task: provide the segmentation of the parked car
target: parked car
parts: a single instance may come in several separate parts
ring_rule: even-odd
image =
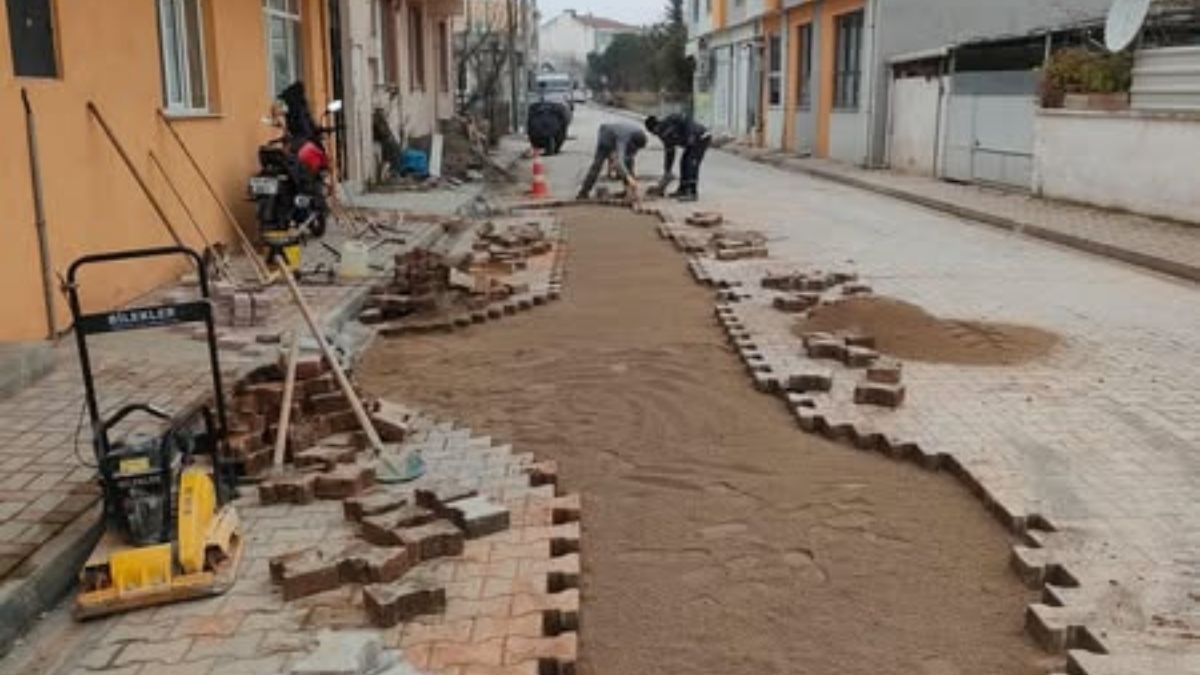
[[[566,142],[570,125],[573,119],[574,105],[573,95],[574,85],[569,75],[554,73],[549,73],[538,76],[533,99],[527,112],[527,129],[531,144],[549,155],[557,154]]]

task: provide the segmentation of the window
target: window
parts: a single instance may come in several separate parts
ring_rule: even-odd
[[[810,23],[798,27],[796,36],[798,47],[797,51],[799,62],[796,69],[797,75],[797,104],[799,108],[806,109],[811,108],[812,96],[812,67],[813,59],[812,24]]]
[[[450,92],[451,69],[451,63],[450,52],[451,54],[449,24],[444,20],[438,22],[438,67],[440,92],[446,93]]]
[[[410,81],[410,90],[415,91],[425,91],[426,85],[425,48],[423,27],[424,21],[422,9],[418,7],[409,7],[408,21]]]
[[[58,67],[54,31],[53,8],[50,0],[6,0],[11,50],[15,76],[23,77],[56,78],[58,74]]]
[[[188,112],[208,111],[209,106],[204,41],[202,0],[158,0],[159,28],[164,101],[166,110]]]
[[[287,87],[301,79],[302,68],[301,53],[301,29],[300,0],[263,0],[266,25],[266,37],[268,48],[268,81],[272,98],[276,97]]]
[[[379,20],[381,25],[381,41],[380,46],[383,62],[383,75],[385,83],[392,87],[397,87],[399,83],[399,68],[397,51],[399,47],[399,40],[396,33],[396,20],[394,0],[380,0],[379,4],[380,8]]]
[[[768,104],[773,107],[782,105],[783,101],[782,87],[783,79],[783,58],[782,37],[778,32],[771,35],[768,39]]]
[[[864,14],[861,10],[836,17],[836,52],[834,98],[834,108],[844,110],[857,110],[859,106],[861,78],[861,52]]]

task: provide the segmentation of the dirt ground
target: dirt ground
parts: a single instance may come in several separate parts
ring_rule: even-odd
[[[359,371],[369,390],[442,413],[560,464],[564,487],[584,494],[582,672],[594,675],[692,674],[753,675],[788,673],[855,675],[1012,675],[1050,672],[1055,664],[1023,635],[1023,606],[1031,599],[1009,570],[1007,535],[962,488],[948,478],[802,434],[779,401],[756,393],[714,323],[711,296],[686,276],[683,261],[654,235],[653,222],[619,210],[573,209],[566,211],[572,248],[566,296],[560,303],[454,335],[380,341]]]
[[[883,297],[861,297],[822,306],[813,311],[811,316],[797,323],[797,333],[816,332],[855,333],[875,337],[879,351],[898,358],[927,362],[966,365],[1015,365],[1034,360],[1047,354],[1059,343],[1058,336],[1032,326],[939,318],[910,303]]]

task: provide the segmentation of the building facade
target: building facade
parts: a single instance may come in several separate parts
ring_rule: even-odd
[[[719,133],[772,148],[870,166],[886,164],[890,94],[890,63],[895,56],[941,47],[984,35],[1021,35],[1043,25],[1057,25],[1104,15],[1110,0],[1065,0],[1053,3],[1030,0],[995,1],[991,0],[688,0],[687,13],[689,28],[689,53],[697,59],[696,114]]]
[[[568,10],[543,23],[540,29],[541,48],[540,53],[542,67],[570,74],[580,81],[585,78],[589,55],[603,53],[618,35],[640,33],[641,28],[610,19],[587,14],[581,14],[574,10]]]
[[[65,300],[55,287],[48,308],[42,294],[44,271],[54,280],[77,258],[95,252],[170,245],[173,240],[87,106],[94,103],[186,245],[202,249],[202,240],[189,223],[188,210],[211,239],[233,241],[233,231],[159,116],[159,111],[169,118],[224,201],[232,207],[243,226],[252,226],[253,214],[245,198],[247,178],[257,170],[257,147],[278,133],[262,123],[279,89],[294,79],[305,79],[314,110],[322,109],[330,97],[330,57],[324,46],[330,35],[328,4],[322,0],[260,0],[241,2],[202,0],[106,0],[99,2],[12,0],[0,4],[0,123],[5,127],[5,151],[0,154],[0,221],[6,240],[0,252],[0,273],[5,290],[0,296],[0,341],[46,338],[51,315],[59,328],[70,324]],[[180,273],[178,264],[141,264],[97,268],[84,279],[84,308],[106,308],[131,300]],[[36,127],[36,159],[43,189],[46,234],[39,238],[23,95],[28,101]]]
[[[433,134],[441,121],[452,118],[456,111],[454,98],[456,73],[453,27],[463,8],[462,0],[342,0],[338,4],[340,11],[340,42],[337,49],[345,97],[347,122],[344,182],[352,192],[362,192],[379,178],[383,162],[383,147],[378,138],[378,121],[382,121],[400,145]]]
[[[206,178],[245,230],[253,236],[255,215],[246,197],[246,180],[258,170],[258,146],[278,136],[278,130],[263,123],[282,88],[303,80],[315,115],[336,98],[344,101],[343,130],[334,142],[337,175],[351,191],[366,188],[378,173],[381,152],[374,124],[381,118],[400,143],[429,134],[455,113],[452,23],[462,9],[462,0],[49,0],[8,0],[0,5],[0,122],[8,129],[5,152],[0,153],[0,220],[9,239],[0,254],[0,272],[7,291],[0,298],[0,341],[36,339],[70,323],[66,303],[56,287],[43,292],[76,258],[96,252],[167,245],[175,241],[138,181],[142,181],[183,243],[200,250],[205,242],[190,222],[193,218],[209,240],[233,242],[236,234],[205,183]],[[94,270],[86,281],[84,304],[96,310],[122,304],[173,278],[182,268],[164,263]],[[37,228],[30,151],[35,146],[42,187],[45,227]],[[87,104],[94,104],[135,169],[131,172]],[[200,177],[170,130],[177,132],[205,174]],[[36,128],[34,144],[26,142],[26,100]]]

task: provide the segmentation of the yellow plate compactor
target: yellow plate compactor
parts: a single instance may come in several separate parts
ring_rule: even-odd
[[[80,589],[74,604],[75,617],[85,619],[151,606],[220,594],[233,586],[243,552],[242,526],[230,501],[234,491],[233,477],[222,463],[228,427],[206,263],[196,252],[179,246],[93,255],[77,260],[69,269],[67,286],[92,432],[95,458],[104,500],[104,533],[80,574]],[[102,419],[87,338],[190,323],[205,324],[213,390],[211,404],[202,404],[175,416],[148,404],[133,403]],[[183,256],[195,265],[199,280],[199,297],[193,302],[87,314],[82,311],[78,280],[81,269],[101,264]],[[133,433],[114,443],[110,436],[121,423],[132,425],[135,415],[153,423],[153,434]]]

